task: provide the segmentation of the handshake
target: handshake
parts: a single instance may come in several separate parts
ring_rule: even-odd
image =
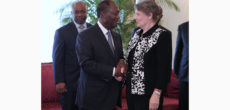
[[[127,65],[123,60],[120,60],[118,63],[116,68],[115,69],[115,76],[114,76],[116,80],[120,82],[120,81],[124,81],[126,77],[127,71],[128,66]]]

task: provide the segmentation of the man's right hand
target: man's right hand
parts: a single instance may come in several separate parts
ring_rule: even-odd
[[[60,82],[56,84],[56,89],[57,93],[62,94],[65,92],[67,92],[66,84],[64,82]]]
[[[123,77],[119,76],[120,77],[115,76],[115,79],[119,82],[121,82],[123,79]]]
[[[127,64],[124,64],[126,63],[122,60],[121,59],[118,63],[117,67],[115,69],[115,76],[119,76],[118,77],[120,76],[125,77],[126,76],[127,68],[128,68]]]
[[[123,74],[121,72],[121,67],[119,66],[118,65],[115,69],[115,76],[118,77],[123,76]]]

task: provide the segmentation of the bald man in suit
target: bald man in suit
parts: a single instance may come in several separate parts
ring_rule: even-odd
[[[72,9],[71,13],[73,17],[73,22],[71,22],[64,26],[60,28],[56,31],[55,36],[53,48],[53,69],[56,88],[57,93],[61,94],[60,100],[62,106],[62,110],[77,110],[78,108],[75,104],[76,93],[77,89],[77,83],[80,73],[80,67],[77,60],[77,56],[75,50],[75,44],[77,35],[82,31],[91,26],[91,24],[85,22],[87,17],[87,8],[84,2],[76,2],[72,4]]]

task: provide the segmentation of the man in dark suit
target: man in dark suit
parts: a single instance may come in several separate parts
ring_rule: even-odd
[[[127,69],[127,67],[122,59],[123,59],[123,53],[121,37],[119,34],[111,30],[116,27],[119,19],[119,9],[113,1],[109,0],[104,0],[99,3],[97,9],[98,22],[93,26],[79,34],[76,43],[76,52],[78,56],[78,60],[81,67],[80,77],[79,80],[78,85],[76,102],[79,106],[79,110],[110,110],[114,109],[116,105],[119,101],[121,89],[121,85],[120,80],[121,82],[122,77]]]
[[[77,60],[77,56],[75,50],[75,44],[78,33],[91,26],[92,25],[85,22],[87,17],[87,9],[86,5],[82,2],[76,2],[72,4],[72,9],[71,13],[73,17],[73,22],[70,23],[60,28],[56,31],[55,36],[53,48],[53,70],[57,93],[61,94],[61,98],[60,96],[62,108],[64,110],[77,110],[78,107],[75,105],[75,101],[77,88],[77,81],[79,77],[80,73],[80,67]]]
[[[188,72],[189,68],[189,22],[186,22],[182,24],[178,27],[178,33],[176,49],[174,63],[174,72],[177,76],[179,79],[179,110],[188,110],[189,106],[189,93],[188,89],[189,81],[189,74],[188,76],[189,70]]]

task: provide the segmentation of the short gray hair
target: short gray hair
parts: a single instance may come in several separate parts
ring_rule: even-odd
[[[161,7],[154,1],[156,0],[146,0],[142,1],[136,4],[135,7],[136,10],[141,11],[148,15],[151,13],[152,13],[152,19],[157,22],[159,22],[162,17],[162,12],[163,12]]]

